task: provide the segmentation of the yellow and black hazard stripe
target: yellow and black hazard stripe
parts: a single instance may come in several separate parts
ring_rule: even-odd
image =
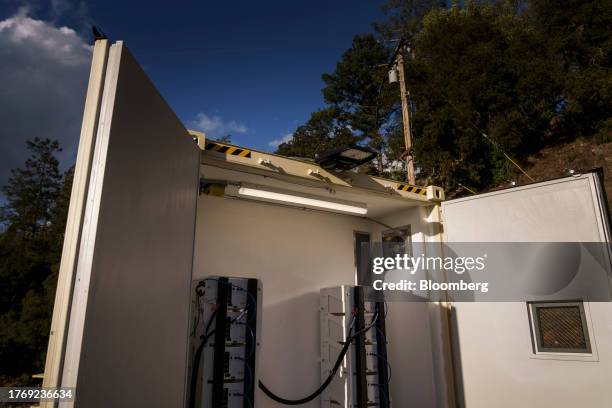
[[[427,194],[427,190],[428,189],[415,186],[404,184],[400,184],[397,186],[397,190],[409,192],[418,194],[422,195],[426,195]]]
[[[214,142],[207,142],[205,146],[205,151],[212,151],[229,155],[243,157],[247,158],[251,158],[251,151],[247,149],[243,149],[236,147],[229,146],[221,144]]]

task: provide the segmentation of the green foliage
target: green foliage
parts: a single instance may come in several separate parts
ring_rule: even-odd
[[[531,0],[527,12],[527,17],[542,38],[543,44],[556,59],[561,73],[559,80],[563,102],[562,115],[563,120],[561,124],[566,132],[574,136],[589,136],[599,132],[605,121],[609,119],[612,105],[612,2],[608,0],[582,1],[576,0],[566,1],[561,8],[558,2],[547,0]]]
[[[396,107],[398,96],[387,83],[387,65],[391,52],[371,34],[362,36],[355,36],[351,47],[343,55],[333,73],[321,76],[325,84],[322,92],[328,108],[313,113],[309,121],[294,132],[293,141],[279,146],[277,153],[285,155],[309,157],[314,157],[314,153],[333,147],[347,146],[359,142],[367,143],[380,151],[384,149],[387,127]],[[383,166],[379,155],[379,167]]]
[[[358,142],[360,138],[354,135],[346,123],[339,118],[339,110],[334,108],[327,108],[313,113],[307,123],[298,127],[290,141],[283,143],[278,146],[277,153],[286,156],[314,159],[316,154],[333,148],[352,145]]]
[[[7,201],[0,214],[0,222],[8,223],[12,232],[34,234],[46,228],[46,224],[50,222],[54,204],[58,196],[62,177],[60,173],[57,160],[54,155],[61,150],[57,141],[35,139],[27,141],[27,147],[32,152],[32,156],[28,158],[23,169],[13,169],[7,185],[2,188]]]
[[[598,125],[594,138],[597,143],[605,143],[612,142],[612,117],[601,121]]]
[[[414,116],[415,128],[415,145],[417,164],[431,180],[451,190],[459,183],[472,185],[480,189],[490,186],[504,178],[507,167],[500,165],[498,155],[504,150],[512,156],[523,157],[541,147],[556,135],[553,125],[558,115],[558,106],[561,101],[557,84],[554,61],[541,46],[541,37],[505,2],[485,5],[435,10],[425,16],[421,32],[416,36],[414,44],[415,56],[407,65],[409,89],[419,106]]]
[[[393,40],[402,37],[411,43],[414,36],[418,34],[422,29],[423,17],[432,10],[447,8],[447,1],[441,0],[389,0],[381,7],[386,16],[387,20],[383,22],[378,22],[374,24],[375,29],[387,40]]]
[[[378,162],[378,171],[382,173],[383,165],[383,156],[389,123],[399,100],[397,93],[387,81],[388,65],[391,51],[370,34],[362,36],[354,36],[351,47],[342,56],[333,73],[322,75],[325,86],[322,91],[325,101],[338,110],[353,132],[380,152]]]
[[[603,7],[603,1],[583,2],[568,2],[562,8],[555,2],[535,0],[516,8],[511,2],[472,3],[463,8],[439,9],[429,12],[424,18],[421,31],[414,38],[415,57],[408,65],[408,85],[418,106],[415,116],[415,141],[417,164],[433,181],[453,190],[458,183],[471,184],[482,190],[498,184],[517,171],[499,155],[502,150],[519,161],[545,146],[582,135],[592,136],[599,132],[599,138],[605,140],[606,124],[612,103],[610,60],[610,27],[612,23],[610,8]]]
[[[390,113],[396,98],[389,98],[389,86],[385,86],[387,71],[386,65],[389,61],[389,50],[377,41],[373,35],[369,34],[364,36],[355,36],[351,47],[343,55],[334,72],[322,76],[325,86],[322,91],[325,101],[340,110],[352,128],[369,136],[379,131],[380,126]]]
[[[72,169],[62,175],[55,154],[61,150],[57,141],[34,139],[27,142],[31,155],[26,162],[24,168],[13,170],[7,184],[3,189],[7,202],[2,208],[0,221],[5,225],[0,237],[0,359],[1,365],[0,384],[32,384],[31,374],[42,372],[44,365],[44,354],[46,349],[58,270],[72,182]]]
[[[389,163],[399,157],[404,148],[397,84],[386,84],[386,64],[395,44],[388,41],[402,36],[411,49],[404,50],[407,86],[410,92],[411,113],[417,175],[421,183],[434,183],[454,191],[461,183],[482,191],[516,176],[517,170],[504,156],[504,152],[520,163],[545,146],[581,137],[593,137],[601,143],[611,139],[612,83],[612,3],[608,0],[555,2],[551,0],[512,0],[449,2],[430,0],[389,0],[385,7],[386,21],[374,24],[379,36],[356,36],[351,47],[343,55],[332,74],[324,74],[323,94],[328,105],[338,110],[337,115],[359,139],[380,150]],[[308,143],[319,144],[318,140],[305,135],[300,140],[301,150],[308,151]],[[378,172],[382,171],[383,159],[380,155]]]

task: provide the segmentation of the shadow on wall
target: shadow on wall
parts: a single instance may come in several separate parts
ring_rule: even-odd
[[[466,408],[463,379],[462,372],[463,374],[461,359],[461,349],[460,345],[458,321],[456,307],[451,307],[450,319],[451,345],[453,360],[452,359],[453,367],[453,371],[455,383],[455,392],[456,406],[459,408]]]
[[[391,393],[394,407],[436,407],[436,386],[434,378],[434,360],[428,303],[419,301],[397,301],[388,303],[389,312],[387,318],[388,355],[392,366]]]

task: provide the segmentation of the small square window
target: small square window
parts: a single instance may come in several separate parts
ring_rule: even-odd
[[[535,353],[592,353],[583,302],[575,302],[532,302],[528,303],[531,327],[532,341]]]
[[[391,230],[386,230],[382,232],[382,248],[384,257],[394,257],[399,254],[400,255],[407,254],[411,257],[412,253],[411,230],[411,225],[407,225]]]

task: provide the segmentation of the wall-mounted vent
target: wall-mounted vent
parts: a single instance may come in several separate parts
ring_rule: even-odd
[[[529,305],[530,316],[532,325],[532,339],[535,353],[591,353],[590,341],[583,302],[531,302]]]

